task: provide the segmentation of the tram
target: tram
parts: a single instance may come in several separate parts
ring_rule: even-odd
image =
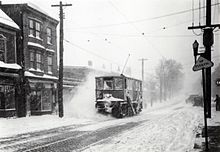
[[[95,78],[96,82],[96,97],[95,106],[98,112],[101,113],[108,113],[117,118],[121,118],[127,116],[132,116],[137,114],[141,111],[143,107],[142,94],[142,81],[140,80],[128,77],[121,74],[122,75],[114,76],[100,76]]]

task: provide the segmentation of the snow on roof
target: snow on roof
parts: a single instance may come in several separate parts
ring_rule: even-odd
[[[0,23],[1,23],[5,25],[7,25],[16,29],[20,29],[18,25],[8,16],[0,9]]]
[[[1,60],[0,62],[0,67],[4,68],[15,69],[21,69],[21,66],[17,65],[19,64],[13,63],[11,64],[2,62]]]
[[[57,80],[58,78],[57,77],[45,74],[43,74],[43,76],[36,75],[28,71],[25,71],[25,76],[30,77],[40,78],[51,79]]]
[[[36,5],[30,2],[27,2],[27,5],[32,8],[48,16],[51,16],[49,14]]]
[[[37,43],[32,42],[28,42],[28,45],[38,47],[44,49],[45,49],[45,47]]]

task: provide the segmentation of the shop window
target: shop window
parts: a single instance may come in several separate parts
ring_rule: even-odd
[[[45,84],[42,84],[38,86],[35,85],[35,86],[32,90],[30,94],[31,110],[31,111],[35,112],[33,111],[52,111],[52,101],[53,97],[52,92],[52,88],[50,87],[44,87],[48,85]]]
[[[48,56],[47,59],[47,61],[48,65],[47,63],[48,67],[48,73],[52,74],[52,66],[53,68],[52,56]]]
[[[3,36],[5,35],[0,34],[0,61],[1,61],[5,62],[6,56],[6,37]]]
[[[48,44],[52,44],[52,29],[51,28],[47,28],[47,42]]]
[[[5,86],[5,109],[15,109],[15,90],[14,86]]]
[[[51,89],[47,89],[47,88],[43,90],[42,93],[42,110],[44,111],[48,111],[52,110],[52,90]]]
[[[10,85],[0,85],[0,109],[15,109],[15,87]]]
[[[40,91],[32,90],[30,94],[30,99],[31,107],[31,111],[41,111],[41,92]]]

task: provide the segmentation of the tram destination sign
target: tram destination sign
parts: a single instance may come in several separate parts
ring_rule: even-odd
[[[215,64],[214,63],[208,60],[201,56],[200,56],[196,62],[196,63],[193,67],[193,71],[199,71],[199,70],[211,67]]]

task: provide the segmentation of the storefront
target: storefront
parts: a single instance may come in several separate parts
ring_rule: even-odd
[[[8,73],[0,72],[0,117],[10,117],[17,116],[17,112],[18,98],[18,89],[19,75],[15,73]]]
[[[26,79],[28,88],[29,89],[25,88],[29,91],[26,91],[27,109],[27,115],[39,115],[48,114],[57,113],[57,89],[57,84],[56,79],[50,79],[29,77]]]

